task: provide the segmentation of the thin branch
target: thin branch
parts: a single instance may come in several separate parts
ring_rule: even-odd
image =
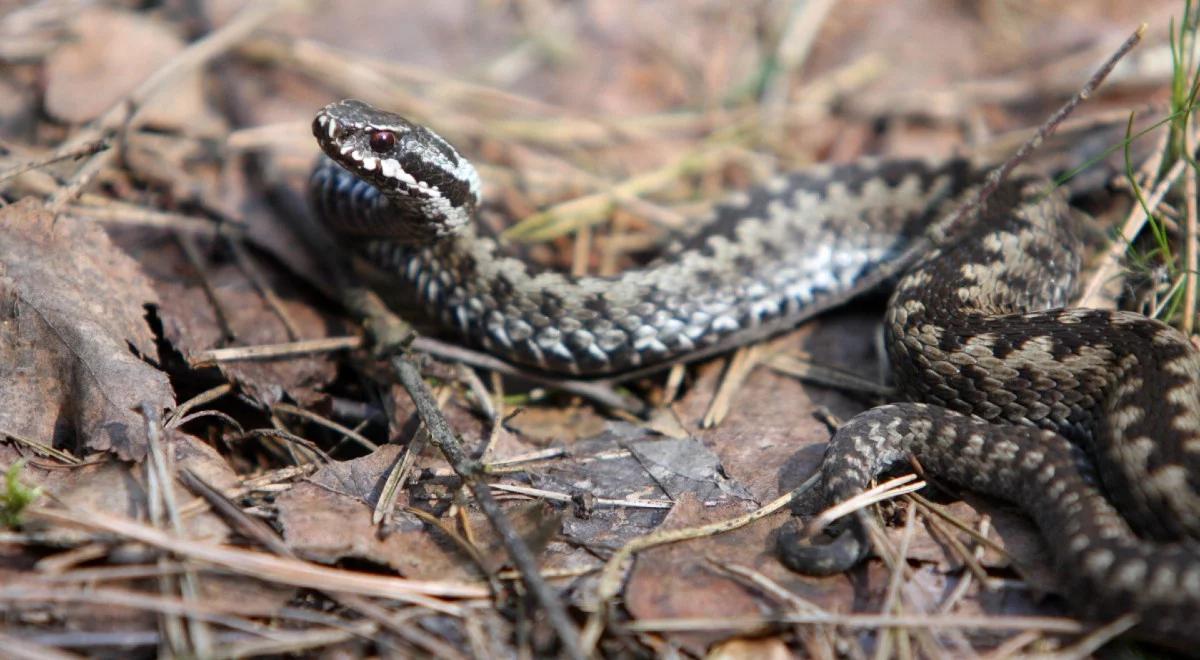
[[[577,660],[585,658],[580,642],[579,634],[568,616],[564,605],[541,577],[536,560],[527,545],[512,525],[492,495],[489,484],[482,478],[479,464],[468,456],[438,407],[415,365],[405,357],[396,357],[390,361],[399,381],[409,394],[419,417],[428,429],[431,442],[440,450],[447,461],[472,492],[481,510],[495,529],[511,560],[521,573],[523,582],[544,610],[562,645],[564,654]]]
[[[13,178],[28,171],[48,166],[62,161],[83,158],[107,149],[111,147],[111,141],[105,138],[101,138],[93,141],[86,141],[80,144],[60,148],[45,156],[33,159],[20,163],[0,172],[0,183]]]

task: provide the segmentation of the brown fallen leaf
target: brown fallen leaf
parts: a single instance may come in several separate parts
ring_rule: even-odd
[[[776,637],[761,639],[748,639],[736,638],[714,645],[708,652],[706,657],[710,660],[786,660],[792,658],[792,654],[780,638]]]
[[[220,364],[219,369],[227,380],[238,384],[242,391],[266,408],[288,397],[303,405],[311,405],[322,399],[321,389],[336,377],[336,354],[318,353],[309,355],[291,356],[285,359],[234,361]],[[182,277],[153,265],[147,268],[162,302],[158,308],[165,338],[187,358],[212,348],[225,346],[227,342],[218,319],[218,313],[197,277],[191,274]],[[294,340],[276,312],[235,265],[214,265],[208,274],[220,312],[235,337],[235,345],[246,346],[281,343]],[[285,277],[274,274],[267,282],[280,297],[280,304],[299,330],[302,338],[317,338],[338,335],[343,331],[339,322],[295,292]]]
[[[851,601],[854,588],[847,580],[814,578],[791,573],[780,564],[774,554],[774,530],[786,516],[778,515],[728,533],[654,548],[639,554],[626,586],[624,602],[633,619],[714,618],[757,616],[777,604],[770,598],[720,573],[710,562],[750,568],[766,576],[798,596],[821,607],[832,607]],[[746,512],[745,503],[730,503],[707,508],[687,493],[677,503],[657,531],[685,528],[733,518]],[[666,635],[673,643],[701,656],[710,645],[736,635],[728,630],[670,633]]]
[[[385,471],[394,464],[402,448],[389,444],[366,456],[343,462],[326,464],[307,481],[298,483],[277,497],[278,518],[285,541],[298,555],[325,563],[352,558],[388,566],[409,578],[474,579],[480,575],[478,565],[460,546],[440,530],[434,530],[423,520],[408,513],[397,513],[385,535],[371,520],[371,509],[387,476]],[[508,514],[527,543],[540,554],[561,525],[558,512],[541,502],[526,502],[508,508]],[[507,559],[496,536],[482,515],[473,511],[466,517],[477,552],[489,571],[499,570]],[[459,520],[446,516],[442,521],[446,528],[463,537]],[[566,563],[561,555],[544,559],[559,568]],[[411,494],[407,491],[400,495],[400,505],[408,504]]]
[[[385,444],[372,454],[348,461],[326,465],[306,481],[298,483],[278,496],[276,503],[281,531],[288,546],[299,555],[322,563],[333,563],[348,558],[367,560],[390,567],[406,577],[421,578],[436,576],[440,579],[467,579],[477,576],[469,560],[451,544],[430,534],[422,521],[406,514],[396,515],[389,534],[383,536],[371,520],[371,508],[386,478],[385,471],[394,464],[403,447]],[[403,493],[399,505],[407,504],[409,494]],[[480,517],[475,523],[485,526]]]
[[[162,64],[184,48],[184,42],[170,26],[163,22],[146,16],[104,7],[95,7],[79,12],[69,26],[74,39],[54,51],[46,61],[45,109],[48,113],[64,122],[83,123],[98,117],[141,83]],[[146,107],[148,123],[161,127],[186,127],[194,133],[213,133],[221,124],[215,121],[204,102],[202,77],[196,74],[181,77],[173,82]]]
[[[161,410],[174,406],[173,392],[167,376],[142,358],[156,354],[155,339],[144,317],[144,306],[157,301],[138,264],[112,245],[107,235],[97,226],[65,220],[55,221],[38,202],[24,200],[0,210],[0,383],[0,432],[61,446],[114,452],[124,460],[141,460],[146,454],[145,422],[135,409],[142,404]]]

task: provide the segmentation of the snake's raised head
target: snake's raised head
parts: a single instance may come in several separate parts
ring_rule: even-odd
[[[325,154],[344,169],[375,186],[401,214],[444,226],[453,232],[469,220],[480,201],[480,180],[474,167],[440,136],[427,128],[358,100],[343,100],[326,106],[316,115],[312,126],[314,135]]]

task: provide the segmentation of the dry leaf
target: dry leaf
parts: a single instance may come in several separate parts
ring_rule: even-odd
[[[759,615],[776,603],[730,577],[720,574],[709,560],[755,569],[798,595],[821,606],[831,606],[852,601],[854,588],[848,581],[805,577],[790,572],[781,565],[774,555],[774,530],[786,516],[776,515],[763,521],[726,533],[659,547],[640,553],[625,589],[625,606],[635,619],[686,618],[730,618]],[[680,499],[658,530],[686,528],[736,517],[746,512],[746,504],[736,503],[706,508],[689,494]],[[731,631],[698,631],[667,634],[669,638],[699,655],[710,644],[733,636]]]
[[[299,555],[326,563],[333,563],[346,558],[363,559],[393,568],[406,577],[422,579],[475,579],[479,574],[476,565],[458,545],[414,516],[398,512],[388,530],[382,530],[371,522],[371,509],[387,476],[385,472],[396,460],[402,449],[396,445],[386,445],[368,456],[323,467],[306,482],[299,483],[278,497],[276,502],[279,520],[285,540]],[[539,502],[528,502],[507,508],[509,519],[535,553],[539,554],[560,527],[559,513]],[[489,570],[497,570],[504,564],[506,554],[483,515],[473,511],[468,517],[472,537]],[[446,517],[443,521],[448,528],[461,533],[457,518]],[[412,492],[406,491],[400,495],[400,507],[408,502]]]
[[[96,6],[77,15],[72,26],[75,39],[54,51],[46,63],[45,105],[47,112],[64,122],[81,123],[95,119],[111,107],[184,47],[183,40],[162,22],[142,15]],[[147,106],[149,123],[172,128],[187,127],[192,134],[213,129],[212,120],[205,111],[200,76],[188,75],[174,81]]]
[[[57,222],[35,202],[27,200],[0,210],[0,383],[0,432],[54,444],[114,452],[124,460],[140,460],[146,453],[145,423],[136,408],[144,404],[161,411],[174,405],[173,393],[166,375],[142,359],[156,354],[155,339],[145,320],[145,306],[157,300],[137,264],[113,246],[101,228],[64,219]]]
[[[282,401],[285,395],[306,406],[320,400],[322,388],[335,378],[337,354],[319,353],[269,360],[248,360],[223,363],[218,367],[227,379],[238,384],[246,394],[266,407]],[[204,293],[198,278],[190,275],[182,277],[153,268],[150,272],[161,298],[159,311],[166,339],[187,357],[203,351],[228,345],[210,298]],[[215,298],[234,334],[236,347],[290,342],[294,340],[276,312],[235,265],[208,265]],[[301,339],[313,339],[339,335],[343,330],[340,323],[306,299],[297,295],[281,274],[275,272],[268,282],[280,299],[281,306],[297,327]]]

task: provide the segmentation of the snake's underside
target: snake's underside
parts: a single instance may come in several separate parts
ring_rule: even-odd
[[[509,361],[545,371],[582,376],[617,373],[750,342],[843,301],[922,236],[935,245],[898,279],[884,318],[888,350],[898,387],[910,401],[871,409],[848,422],[831,440],[821,471],[821,494],[830,504],[857,494],[880,472],[917,460],[929,476],[1014,502],[1038,524],[1059,569],[1064,594],[1081,615],[1103,620],[1134,612],[1141,634],[1177,645],[1200,647],[1200,352],[1179,331],[1135,313],[1067,308],[1080,263],[1066,203],[1035,175],[1019,174],[1002,183],[983,208],[950,225],[941,221],[981,184],[983,173],[969,162],[865,161],[782,176],[717,208],[712,219],[653,264],[612,277],[569,278],[504,255],[495,241],[478,235],[469,223],[479,203],[479,180],[470,164],[435,133],[358,101],[344,101],[325,107],[314,121],[314,133],[326,154],[311,177],[314,205],[326,225],[355,250],[391,274],[393,287],[444,327]],[[846,570],[865,550],[854,527],[831,545],[783,547],[785,562],[810,573]]]

